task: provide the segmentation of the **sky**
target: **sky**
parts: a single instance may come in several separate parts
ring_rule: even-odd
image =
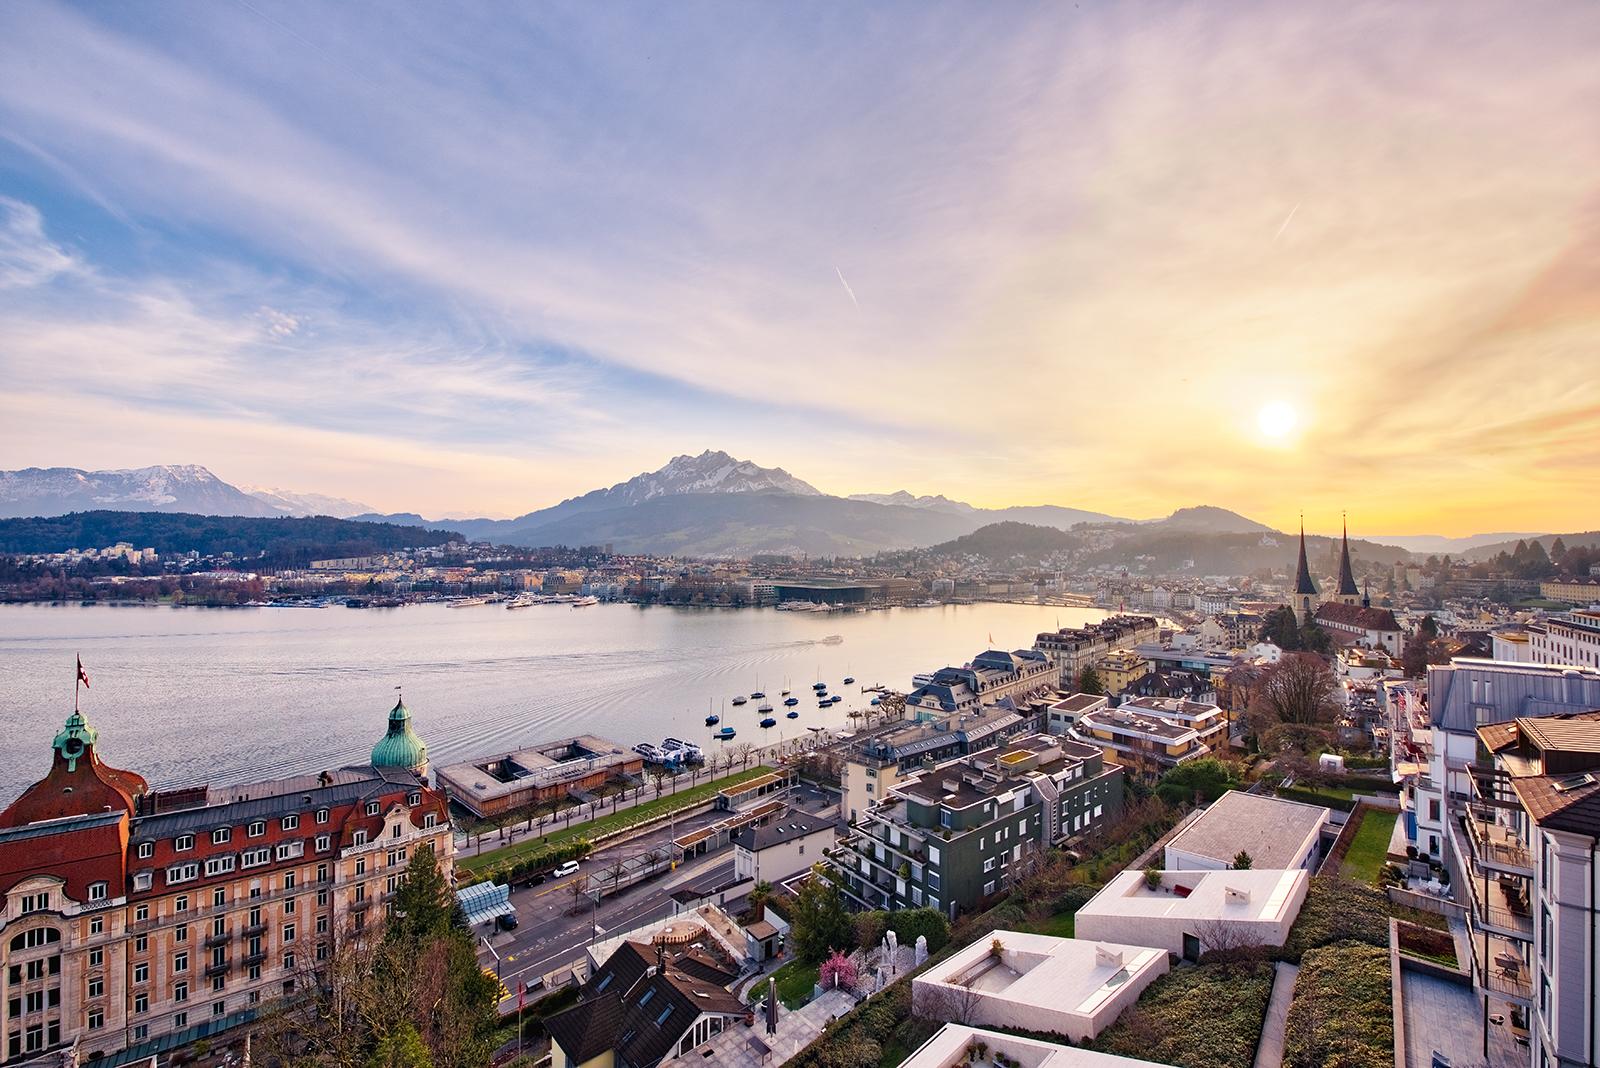
[[[516,515],[709,448],[789,470],[828,492],[938,492],[985,506],[1053,503],[1142,518],[1205,502],[1288,528],[1303,510],[1310,527],[1393,534],[1595,529],[1600,467],[1600,11],[1593,3],[1104,3],[278,3],[268,0],[66,5],[10,0],[0,13],[0,468],[200,463],[232,482],[326,493],[429,516]]]

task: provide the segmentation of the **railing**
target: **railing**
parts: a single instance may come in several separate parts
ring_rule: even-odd
[[[227,944],[233,939],[233,932],[228,931],[218,934],[214,933],[206,937],[203,941],[203,945],[208,948],[216,948]]]
[[[1466,826],[1476,855],[1485,862],[1523,870],[1527,874],[1532,874],[1532,856],[1530,850],[1508,829],[1490,819],[1484,819],[1477,806],[1469,806],[1466,811]]]
[[[214,917],[248,909],[259,905],[334,887],[335,881],[331,875],[325,878],[308,880],[292,888],[281,888],[254,896],[232,898],[220,905],[197,906],[187,910],[168,913],[130,924],[128,928],[129,933],[138,933]]]
[[[1487,878],[1480,876],[1467,879],[1474,917],[1478,925],[1492,928],[1524,941],[1531,941],[1533,936],[1533,921],[1530,905],[1526,899],[1528,881],[1520,876],[1499,875]]]

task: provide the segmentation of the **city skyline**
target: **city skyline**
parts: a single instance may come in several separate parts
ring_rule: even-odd
[[[1301,511],[1324,533],[1348,507],[1368,533],[1590,530],[1600,451],[1600,386],[1585,375],[1600,337],[1599,19],[1578,3],[1515,13],[1486,5],[1005,8],[739,9],[699,4],[647,19],[644,8],[402,9],[243,3],[225,7],[118,9],[21,3],[0,16],[0,467],[203,464],[230,481],[330,494],[427,515],[513,516],[709,448],[786,470],[832,494],[905,490],[994,506],[1052,503],[1141,518],[1208,503],[1290,530]]]

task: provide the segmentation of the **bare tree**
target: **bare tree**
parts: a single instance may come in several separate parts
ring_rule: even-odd
[[[1326,661],[1320,656],[1310,653],[1289,653],[1263,671],[1254,688],[1250,702],[1251,711],[1278,723],[1308,725],[1327,723],[1336,718],[1339,708],[1337,683]]]
[[[1195,924],[1195,934],[1207,959],[1222,962],[1231,962],[1263,958],[1268,948],[1251,932],[1240,925],[1219,919],[1199,920]]]
[[[732,754],[739,762],[742,767],[747,767],[755,752],[755,747],[748,743],[741,743],[733,747]]]
[[[983,1001],[983,994],[968,983],[958,983],[924,984],[913,987],[913,1015],[932,1021],[972,1025],[978,1022],[978,1011]]]

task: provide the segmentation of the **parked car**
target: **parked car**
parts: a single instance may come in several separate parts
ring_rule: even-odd
[[[553,878],[565,878],[578,873],[580,869],[580,863],[576,860],[569,860],[555,868],[551,874]]]
[[[518,925],[518,921],[514,912],[496,917],[496,923],[498,928],[503,931],[510,931],[516,929]]]

